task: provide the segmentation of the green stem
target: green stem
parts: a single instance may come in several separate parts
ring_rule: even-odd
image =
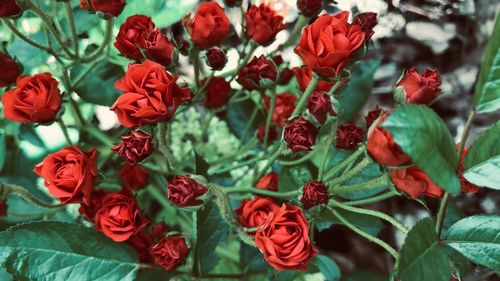
[[[345,182],[349,180],[356,175],[361,172],[366,168],[372,163],[372,160],[368,157],[366,157],[362,160],[355,166],[346,173],[339,177],[333,180],[328,183],[329,186],[334,187]]]
[[[192,50],[192,52],[191,57],[194,69],[194,73],[196,86],[198,88],[200,88],[200,68],[199,51],[196,46]]]
[[[286,42],[279,46],[278,50],[282,50],[292,45],[296,42],[296,39],[301,32],[303,27],[307,24],[309,18],[302,15],[301,15],[297,21],[291,33]]]
[[[288,120],[291,120],[300,115],[304,109],[307,103],[309,96],[311,95],[319,81],[319,77],[315,74],[314,73],[311,81],[303,94],[300,98],[293,112]]]
[[[175,168],[175,163],[174,158],[168,147],[168,145],[166,141],[167,135],[167,123],[158,123],[157,128],[157,134],[156,136],[158,141],[159,147],[158,147],[160,151],[166,159],[169,170],[174,170]]]
[[[282,144],[280,144],[276,150],[270,157],[267,162],[265,166],[257,173],[255,175],[252,182],[255,182],[266,173],[267,169],[269,169],[272,165],[274,161],[278,158],[285,149],[285,146]]]
[[[268,145],[268,140],[270,128],[275,107],[276,103],[276,95],[275,88],[273,88],[273,89],[271,92],[270,104],[266,120],[265,126],[264,145],[264,149],[266,149]]]
[[[62,131],[66,141],[69,146],[72,146],[73,144],[67,130],[67,128],[62,119],[58,119],[57,122],[60,127]]]
[[[245,66],[250,59],[256,49],[257,49],[258,45],[256,42],[252,41],[250,43],[250,49],[243,58],[238,64],[229,82],[232,82],[235,78],[238,72],[238,70]]]
[[[343,161],[340,163],[335,165],[331,170],[327,172],[324,178],[325,182],[326,181],[333,179],[336,175],[350,164],[357,160],[360,155],[365,152],[365,146],[362,146],[356,151]]]
[[[246,161],[241,161],[236,164],[237,165],[229,166],[217,169],[217,167],[209,170],[212,170],[208,173],[211,174],[211,175],[224,173],[230,171],[243,167],[248,166],[257,162],[261,160],[261,158],[260,157],[256,157]]]
[[[67,1],[64,3],[70,26],[72,37],[74,47],[75,57],[78,61],[79,55],[79,50],[78,37],[76,29],[74,17],[71,5],[71,1]]]
[[[22,40],[36,48],[46,51],[49,51],[49,48],[38,43],[30,39],[19,31],[15,25],[7,19],[3,18],[2,17],[2,22],[18,37]]]
[[[324,153],[323,158],[319,166],[318,176],[318,180],[323,180],[324,173],[325,167],[326,169],[326,164],[329,158],[329,150],[333,143],[336,139],[337,121],[338,120],[332,120],[331,130],[326,144],[324,148],[323,147]]]
[[[85,126],[85,130],[91,135],[98,140],[103,144],[110,147],[114,145],[114,143],[112,139],[102,131],[91,124],[89,122],[89,124]]]
[[[23,187],[17,185],[11,184],[0,183],[0,197],[6,197],[10,194],[14,194],[20,197],[26,201],[31,203],[40,207],[49,208],[56,208],[61,207],[61,204],[59,204],[55,205],[44,202],[35,197],[27,190]]]
[[[229,188],[223,188],[223,190],[226,194],[241,193],[249,193],[267,196],[278,198],[289,198],[299,194],[300,190],[293,191],[289,192],[276,192],[258,188],[248,187],[233,187]]]
[[[245,125],[244,129],[242,132],[241,139],[245,139],[246,136],[251,127],[255,120],[257,116],[259,109],[257,106],[255,106],[250,117]]]
[[[283,166],[292,166],[300,164],[305,162],[313,158],[313,156],[320,150],[316,149],[314,150],[308,152],[308,153],[301,157],[297,159],[288,161],[284,160],[280,160],[279,163]]]
[[[340,194],[357,192],[365,190],[369,190],[377,187],[381,187],[390,183],[385,175],[368,181],[356,184],[341,186],[330,185],[332,189],[332,193],[335,194]]]
[[[112,36],[113,30],[114,18],[111,18],[106,20],[106,24],[104,38],[102,43],[96,51],[92,54],[88,56],[83,58],[81,61],[85,63],[93,61],[102,55],[108,46]]]
[[[372,197],[364,199],[356,200],[355,201],[343,202],[347,205],[353,206],[358,205],[362,205],[376,202],[384,200],[395,196],[398,195],[398,194],[393,191],[388,191],[390,192],[383,193],[379,195]]]
[[[330,90],[329,90],[327,94],[330,96],[333,96],[337,89],[343,85],[344,81],[345,80],[339,80],[335,82],[335,83]]]

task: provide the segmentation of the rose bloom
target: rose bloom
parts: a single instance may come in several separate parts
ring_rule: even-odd
[[[277,33],[284,29],[286,27],[283,23],[283,17],[267,5],[262,3],[260,6],[253,6],[245,13],[246,33],[247,37],[252,39],[261,45],[266,46],[270,45],[275,39]]]
[[[127,58],[138,61],[144,59],[140,49],[145,49],[146,45],[146,38],[151,32],[155,31],[156,28],[150,17],[143,15],[135,15],[127,18],[125,22],[121,26],[114,45],[117,48],[121,55]]]
[[[21,8],[17,5],[16,0],[2,0],[1,4],[0,5],[0,17],[3,18],[8,17],[15,16],[21,13],[22,12]]]
[[[161,222],[156,224],[151,227],[151,237],[156,241],[158,241],[162,239],[167,233],[171,231],[171,228],[167,225],[165,223]]]
[[[82,202],[78,210],[81,215],[85,217],[88,221],[93,222],[95,221],[95,215],[102,205],[102,201],[105,196],[109,194],[107,191],[100,189],[95,189],[91,191],[90,200],[86,203]]]
[[[138,254],[139,256],[139,261],[142,263],[153,263],[154,259],[151,253],[150,249],[152,245],[152,238],[149,234],[142,230],[141,231],[127,240],[126,243],[133,247]]]
[[[297,97],[290,93],[281,93],[276,96],[275,108],[272,117],[272,121],[276,123],[282,128],[289,117],[290,117],[293,112],[295,108],[295,104],[297,101]],[[270,103],[270,98],[266,95],[264,98],[264,107],[266,111],[269,111]]]
[[[230,25],[229,20],[223,9],[217,2],[213,1],[211,2],[204,2],[200,4],[197,11],[194,16],[186,25],[189,30],[193,43],[202,49],[206,49],[220,44],[222,41],[228,34],[230,30],[229,25]]]
[[[377,106],[375,108],[368,112],[366,116],[365,115],[366,127],[367,129],[371,127],[371,126],[378,118],[383,112],[384,111]]]
[[[386,130],[380,127],[382,123],[388,116],[387,112],[381,117],[376,125],[369,130],[368,137],[367,150],[370,156],[378,163],[385,166],[399,166],[407,164],[411,161],[410,157],[405,154],[401,149],[394,141],[392,135]]]
[[[256,245],[264,255],[264,259],[273,267],[278,270],[306,270],[310,259],[319,252],[314,247],[309,237],[309,226],[305,216],[300,207],[284,204],[281,208],[271,213],[266,223],[260,227],[255,236],[255,241]]]
[[[275,141],[278,137],[277,127],[273,124],[271,124],[269,128],[267,143],[269,144]],[[260,143],[264,143],[265,135],[265,130],[266,126],[265,124],[261,124],[257,130],[257,139],[258,139]]]
[[[351,25],[347,22],[350,12],[344,11],[333,16],[325,14],[319,17],[315,22],[304,29],[298,45],[294,51],[301,57],[305,64],[312,68],[315,73],[322,77],[328,78],[339,76],[341,72],[349,60],[351,55],[364,43],[365,36],[359,25]]]
[[[5,200],[1,198],[0,199],[0,218],[1,218],[7,215],[7,212],[8,206]]]
[[[270,172],[260,178],[256,184],[256,187],[262,189],[272,191],[278,191],[278,189],[279,175],[275,172]]]
[[[312,17],[317,15],[322,10],[323,6],[323,1],[325,0],[297,0],[297,4],[298,8],[302,14],[303,15],[307,17]]]
[[[421,76],[417,70],[413,67],[405,72],[403,77],[396,86],[396,96],[399,89],[403,90],[401,91],[402,97],[396,97],[396,99],[403,100],[408,103],[421,104],[429,105],[439,95],[441,82],[439,73],[437,71],[427,68]]]
[[[281,208],[270,198],[264,197],[256,197],[250,201],[245,199],[243,199],[239,207],[235,211],[237,219],[240,225],[249,228],[259,227],[267,221],[269,214],[275,212]],[[247,232],[250,234],[255,234],[255,232]]]
[[[91,151],[84,151],[78,146],[68,146],[54,153],[50,154],[40,163],[35,166],[34,172],[45,180],[44,184],[47,188],[49,193],[63,204],[76,203],[89,203],[95,180],[98,174],[97,167],[97,151],[94,147]]]
[[[133,131],[128,135],[121,137],[121,142],[113,147],[112,146],[111,150],[119,155],[123,159],[127,161],[130,165],[134,165],[151,155],[154,150],[152,143],[152,137],[148,134],[139,130],[135,130],[137,131]]]
[[[279,75],[279,77],[278,84],[283,86],[288,85],[289,81],[290,82],[294,75],[294,73],[289,67],[282,69],[282,70]]]
[[[189,249],[184,238],[178,234],[173,236],[165,237],[152,247],[151,246],[151,251],[155,259],[155,263],[163,267],[168,270],[173,269],[177,267],[183,262],[187,255],[189,251]]]
[[[358,127],[354,124],[342,124],[337,127],[336,136],[336,147],[342,149],[355,149],[359,143],[363,140],[363,132],[362,128]]]
[[[311,81],[313,72],[311,68],[307,66],[304,66],[300,67],[294,67],[293,69],[299,89],[303,92],[304,92]],[[319,81],[317,85],[316,86],[315,91],[320,92],[329,92],[333,85],[333,84],[326,81]]]
[[[96,228],[110,238],[116,242],[122,242],[127,240],[141,231],[148,223],[148,222],[142,215],[133,196],[126,192],[114,192],[104,197],[101,207],[96,214],[95,219]]]
[[[331,116],[336,116],[336,114],[331,103],[330,98],[327,94],[318,92],[314,92],[308,97],[307,107],[309,111],[319,123],[324,124],[326,121],[328,113]]]
[[[284,129],[284,138],[286,142],[288,147],[294,152],[305,150],[310,150],[315,143],[317,134],[318,134],[318,129],[306,119],[302,117],[297,117],[290,122]]]
[[[174,58],[174,51],[175,49],[173,45],[164,34],[161,33],[160,30],[157,29],[147,34],[145,38],[145,53],[148,59],[149,59],[163,65],[164,66],[168,66],[172,65]]]
[[[439,186],[432,181],[428,175],[417,167],[409,167],[411,168],[404,169],[392,170],[391,175],[392,181],[396,187],[409,195],[414,199],[424,195],[431,197],[438,198],[442,196],[444,192]]]
[[[206,193],[208,190],[205,186],[199,183],[187,176],[175,176],[172,180],[168,182],[167,189],[167,196],[170,201],[175,205],[183,207],[190,206],[196,206],[200,205],[204,202],[198,199],[198,197]]]
[[[272,82],[276,81],[278,75],[277,70],[275,66],[271,61],[267,60],[265,56],[261,55],[260,57],[255,57],[247,64],[238,71],[238,75],[237,82],[242,85],[245,89],[250,90],[257,90],[262,88],[261,83],[262,80],[266,79]]]
[[[370,40],[372,36],[374,33],[373,29],[377,24],[377,14],[372,12],[364,12],[366,13],[361,13],[356,16],[353,20],[353,24],[358,25],[359,25],[362,31],[364,32],[365,36],[365,42]]]
[[[17,62],[11,57],[7,54],[2,52],[0,52],[0,70],[2,74],[0,77],[0,87],[3,87],[8,86],[15,83],[17,78],[21,73],[21,70]]]
[[[61,107],[61,97],[57,82],[50,73],[44,73],[31,76],[18,76],[16,88],[6,92],[1,98],[4,109],[4,114],[5,118],[14,121],[24,123],[32,122],[45,123],[50,122],[54,120]]]
[[[228,82],[222,77],[213,77],[208,83],[208,84],[205,88],[205,94],[204,103],[206,107],[212,109],[224,106],[228,102],[231,91],[232,90],[229,82]],[[205,85],[207,83],[207,79],[203,79],[201,82],[202,85]]]
[[[211,67],[212,70],[219,70],[223,69],[227,62],[227,58],[226,53],[222,49],[215,47],[214,47],[207,50],[206,55],[206,61],[207,65]]]
[[[122,168],[119,174],[119,178],[123,183],[123,188],[133,190],[138,190],[144,188],[148,185],[149,181],[149,171],[139,165],[132,165],[125,163]]]
[[[117,98],[117,100],[111,108],[116,113],[121,124],[128,128],[146,125],[153,125],[159,122],[168,121],[173,115],[180,104],[191,99],[192,93],[188,87],[179,87],[176,83],[177,78],[168,73],[163,66],[149,60],[147,60],[140,64],[134,64],[130,65],[124,77],[119,80],[115,83],[115,87],[125,92]]]
[[[126,4],[126,0],[81,0],[80,3],[82,8],[88,10],[92,9],[93,11],[108,14],[113,16],[117,16],[120,15],[124,8]]]
[[[329,195],[328,188],[323,182],[319,181],[313,181],[306,183],[303,187],[303,191],[301,201],[305,209],[309,209],[315,206],[328,203]]]

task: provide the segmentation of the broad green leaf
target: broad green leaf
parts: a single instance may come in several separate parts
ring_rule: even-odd
[[[296,190],[301,188],[304,184],[313,180],[313,176],[309,167],[305,164],[301,165],[289,166],[284,166],[281,170],[279,174],[278,190],[281,192],[290,191]]]
[[[6,140],[7,142],[5,131],[2,129],[0,129],[0,172],[1,172],[5,163],[7,152],[7,147]]]
[[[443,223],[441,234],[441,238],[443,239],[445,237],[448,230],[451,226],[452,225],[461,219],[465,217],[464,211],[453,202],[449,202],[446,211],[445,217]]]
[[[405,242],[400,252],[398,272],[398,277],[405,281],[420,281],[424,280],[441,281],[449,281],[451,274],[448,258],[438,244],[437,239],[437,235],[434,228],[434,224],[432,218],[427,218],[418,222],[411,230],[406,237]]]
[[[246,244],[241,243],[240,252],[240,262],[245,273],[264,273],[273,269],[265,261],[262,254],[256,247],[252,247]]]
[[[479,186],[484,186],[496,189],[500,189],[500,122],[498,122],[479,137],[470,148],[466,155],[463,163],[464,173],[464,177],[469,181]]]
[[[475,89],[474,106],[477,112],[492,112],[500,109],[500,16],[497,15],[493,32],[488,43],[487,47],[483,56],[483,62]]]
[[[448,192],[456,194],[460,192],[460,184],[456,172],[458,163],[456,153],[454,141],[443,120],[432,110],[424,106],[412,104],[407,104],[399,106],[383,123],[382,127],[388,130],[393,136],[396,143],[401,147],[404,152],[410,156],[414,164],[426,173],[435,183]]]
[[[310,265],[314,267],[322,273],[326,281],[336,281],[340,280],[341,274],[341,272],[335,261],[334,261],[330,258],[327,256],[319,254],[318,254],[313,257],[312,264]]]
[[[27,75],[31,74],[33,69],[41,67],[46,65],[48,57],[48,55],[46,52],[42,51],[20,39],[15,39],[12,43],[8,45],[8,51],[10,55],[18,60],[22,63],[24,68],[23,73]],[[27,36],[30,37],[29,38],[39,43],[45,44],[45,38],[43,32],[38,32]]]
[[[500,270],[500,216],[496,215],[475,215],[461,220],[452,225],[449,229],[446,238],[446,244],[455,249],[473,262],[490,268],[495,271]]]
[[[371,216],[349,212],[344,210],[337,210],[343,217],[356,226],[362,230],[372,235],[377,236],[383,227],[383,225],[380,219]],[[321,231],[328,228],[333,224],[342,224],[328,209],[324,209],[321,213],[316,223],[316,226],[320,232]]]
[[[249,99],[242,102],[228,104],[226,108],[226,114],[225,119],[227,123],[230,130],[240,139],[245,142],[249,139],[255,135],[259,125],[265,123],[265,115],[261,110],[257,110],[255,114],[253,122],[249,121],[253,118],[254,110],[257,106],[253,100]],[[247,123],[250,122],[249,127],[247,129]],[[250,92],[246,93],[250,95]]]
[[[116,243],[94,229],[84,227],[79,225],[59,222],[41,221],[16,226],[0,233],[0,266],[11,274],[15,280],[83,280],[100,280],[104,281],[115,280],[134,280],[139,267],[136,255],[132,249],[124,243]]]

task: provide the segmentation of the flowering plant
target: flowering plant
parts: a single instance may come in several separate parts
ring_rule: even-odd
[[[0,175],[0,275],[15,280],[174,280],[250,278],[289,280],[309,278],[317,274],[327,280],[341,280],[341,269],[317,244],[314,233],[334,225],[342,225],[381,248],[389,261],[391,280],[457,280],[463,274],[457,252],[475,264],[500,271],[500,216],[480,214],[453,221],[446,215],[451,197],[474,193],[483,188],[499,189],[500,123],[494,124],[470,145],[466,145],[473,119],[477,114],[499,110],[500,25],[498,19],[486,52],[467,123],[455,142],[445,123],[429,106],[441,93],[441,79],[438,70],[409,68],[394,85],[394,105],[390,108],[373,108],[363,120],[356,121],[370,91],[379,61],[367,58],[377,19],[375,13],[363,13],[352,16],[348,10],[329,13],[333,1],[297,0],[300,17],[291,23],[267,1],[261,4],[230,0],[172,4],[159,16],[151,17],[161,1],[87,0],[75,1],[1,0],[0,11],[3,28],[14,39],[0,53],[1,66]],[[411,227],[369,204],[395,197],[415,200],[427,208],[429,197],[439,201],[439,208]],[[382,227],[405,238],[403,246],[377,237]],[[34,35],[23,29],[23,21],[40,24]],[[30,54],[41,53],[42,60],[29,60],[21,53],[24,47]],[[287,40],[277,41],[278,35],[291,30]],[[286,52],[303,63],[294,67]],[[238,14],[236,23],[228,14]]]

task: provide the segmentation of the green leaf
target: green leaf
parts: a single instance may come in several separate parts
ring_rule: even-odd
[[[475,215],[461,220],[452,225],[448,230],[446,244],[453,248],[475,263],[488,267],[495,271],[500,270],[500,216],[496,215]]]
[[[341,110],[339,117],[341,121],[350,121],[354,119],[366,103],[371,93],[374,81],[373,77],[381,62],[380,58],[375,60],[365,61],[360,61],[353,65],[349,82],[340,89],[338,94],[338,98]]]
[[[264,123],[266,118],[263,112],[260,110],[257,111],[255,118],[250,124],[245,133],[247,123],[252,119],[252,115],[255,108],[257,106],[253,100],[249,99],[241,102],[235,103],[231,103],[226,106],[226,121],[230,130],[239,138],[244,142],[248,141],[251,137],[255,136],[257,130],[259,125]]]
[[[228,231],[228,227],[225,221],[221,218],[218,206],[213,202],[209,202],[196,214],[197,240],[195,249],[194,268],[195,272],[198,276],[207,274],[216,266],[219,261],[219,257],[216,253],[215,250],[218,244],[219,244],[227,238]]]
[[[433,221],[431,218],[425,218],[417,223],[411,230],[406,237],[405,242],[400,252],[398,277],[405,281],[420,281],[424,280],[441,281],[449,281],[451,275],[449,263],[448,259],[443,250],[439,247]]]
[[[454,141],[443,120],[432,110],[424,106],[411,104],[400,105],[383,123],[382,127],[388,130],[393,136],[396,143],[401,147],[404,152],[410,156],[414,164],[426,173],[438,186],[451,193],[458,194],[460,191],[460,184],[456,172],[458,163],[456,153]]]
[[[246,244],[242,243],[240,249],[240,262],[243,268],[243,272],[252,274],[255,273],[264,273],[272,269],[269,264],[266,263],[261,252],[255,247],[250,246]]]
[[[116,100],[121,92],[114,88],[114,84],[116,81],[124,76],[124,71],[122,67],[107,60],[103,60],[91,65],[78,65],[72,69],[71,74],[73,80],[79,80],[79,83],[75,87],[75,91],[84,101],[105,106],[111,106]],[[82,79],[79,77],[85,77]]]
[[[498,122],[482,134],[473,144],[466,155],[463,163],[464,169],[464,177],[470,182],[479,186],[484,186],[499,190],[500,188],[500,144],[499,140],[500,132],[500,122]]]
[[[380,232],[383,227],[381,220],[372,216],[354,213],[343,210],[337,210],[338,214],[339,213],[350,222],[362,230],[372,235],[377,236]],[[330,227],[334,223],[338,224],[342,224],[331,212],[330,210],[326,209],[321,212],[321,213],[316,224],[316,226],[320,232],[325,229]]]
[[[41,221],[16,226],[0,233],[0,266],[11,274],[15,280],[83,280],[100,280],[104,281],[115,280],[134,280],[139,267],[136,255],[132,249],[124,243],[116,243],[94,229],[84,227],[79,225],[59,222]]]
[[[321,272],[325,278],[326,281],[336,281],[340,280],[341,274],[340,270],[335,261],[334,261],[330,258],[329,257],[324,255],[318,254],[313,257],[312,263],[311,265]]]
[[[474,99],[474,107],[477,112],[492,112],[500,109],[500,17],[497,15],[493,32],[491,36],[483,57],[483,64],[482,64],[478,80],[476,85]]]
[[[6,136],[5,131],[2,129],[0,129],[0,173],[5,163],[7,153],[7,149]]]
[[[281,192],[292,191],[300,189],[304,184],[313,180],[313,176],[308,166],[304,164],[300,165],[290,166],[285,166],[281,169],[278,184],[278,190]]]

